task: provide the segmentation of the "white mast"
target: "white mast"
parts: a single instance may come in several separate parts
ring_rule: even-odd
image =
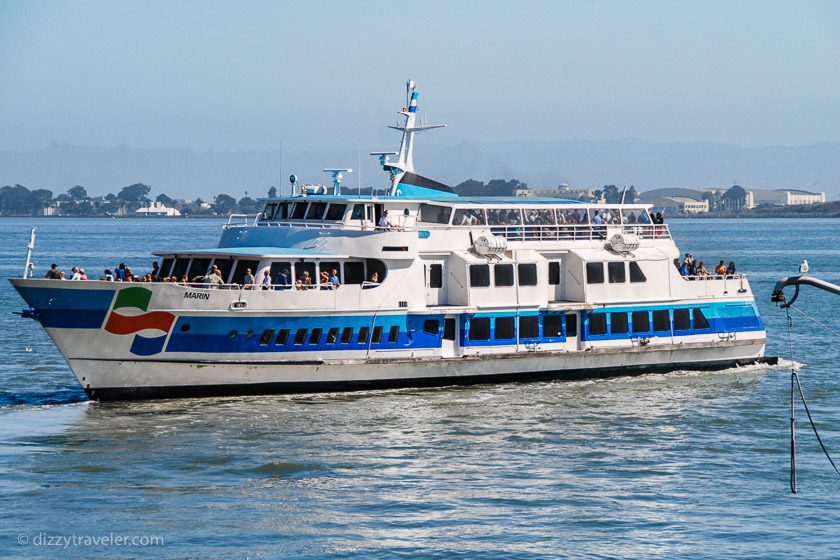
[[[389,172],[391,184],[389,195],[395,197],[400,180],[405,173],[414,173],[413,157],[414,139],[414,134],[428,130],[445,127],[446,125],[432,125],[416,124],[418,92],[414,81],[409,79],[406,83],[406,106],[398,114],[404,117],[404,123],[391,126],[389,128],[403,132],[402,140],[398,152],[371,152],[370,155],[379,156],[380,163],[385,171]],[[397,155],[396,161],[390,161],[388,156]]]

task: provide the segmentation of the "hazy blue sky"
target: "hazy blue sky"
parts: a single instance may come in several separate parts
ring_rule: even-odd
[[[791,145],[840,140],[840,2],[402,2],[45,2],[1,0],[0,13],[0,149],[32,149],[54,142],[95,146],[182,147],[200,150],[277,149],[282,138],[284,150],[345,149],[361,142],[363,149],[393,148],[398,135],[383,128],[402,103],[405,77],[415,78],[421,90],[421,111],[451,126],[422,140],[439,144],[516,140],[607,139],[634,137],[660,141],[714,140],[750,146],[777,144]]]

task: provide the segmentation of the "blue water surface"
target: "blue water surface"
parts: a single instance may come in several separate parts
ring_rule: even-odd
[[[789,369],[748,367],[713,373],[683,372],[618,379],[335,394],[115,403],[90,403],[39,324],[13,315],[24,304],[4,279],[21,275],[30,226],[37,226],[36,270],[41,275],[53,260],[66,269],[81,265],[92,278],[123,261],[141,273],[149,270],[153,251],[176,247],[213,247],[221,231],[219,220],[0,219],[0,380],[0,557],[30,557],[471,558],[733,558],[840,557],[840,480],[821,454],[799,411],[799,495],[788,492]],[[682,220],[671,223],[678,245],[708,263],[733,260],[748,274],[769,333],[768,354],[789,358],[786,317],[768,299],[778,277],[795,273],[804,257],[816,276],[840,284],[840,220]],[[811,407],[828,447],[840,455],[840,389],[837,340],[795,313],[791,338]],[[797,307],[840,332],[840,298],[805,287]]]

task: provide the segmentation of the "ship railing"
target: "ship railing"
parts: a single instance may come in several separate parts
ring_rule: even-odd
[[[511,241],[571,241],[598,240],[605,241],[617,233],[626,234],[633,234],[644,240],[671,239],[670,230],[668,224],[607,224],[603,225],[591,224],[536,225],[530,224],[526,225],[495,225],[487,226],[492,234],[504,237]],[[454,226],[460,228],[475,228],[475,226]]]
[[[722,275],[715,274],[686,276],[682,277],[686,282],[685,287],[701,296],[726,295],[731,293],[744,294],[748,292],[746,275],[739,273],[734,274]]]
[[[274,291],[333,291],[342,289],[340,284],[337,288],[331,284],[326,283],[307,285],[301,283],[289,284],[239,284],[235,283],[225,284],[211,284],[204,282],[172,282],[177,285],[191,288],[210,289],[233,290]],[[359,284],[348,284],[348,286],[357,286],[361,285],[361,289],[369,289],[378,287],[382,283],[366,281]],[[163,284],[169,284],[169,282],[157,282]]]
[[[254,226],[259,225],[259,219],[262,214],[230,214],[227,222],[224,227],[241,226]]]

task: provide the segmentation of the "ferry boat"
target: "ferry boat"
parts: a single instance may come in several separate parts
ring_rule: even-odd
[[[409,80],[405,107],[399,113],[402,139],[398,152],[374,152],[391,181],[387,196],[346,196],[340,191],[341,169],[332,169],[333,187],[303,185],[293,176],[292,195],[264,199],[263,211],[255,216],[231,215],[216,247],[161,250],[161,275],[188,281],[144,283],[23,278],[10,280],[29,307],[24,314],[40,321],[90,398],[102,400],[345,390],[611,376],[689,369],[711,370],[764,361],[766,334],[747,279],[743,274],[690,278],[681,276],[674,263],[681,256],[667,224],[651,221],[650,206],[597,204],[551,198],[470,198],[456,196],[450,187],[416,174],[412,156],[416,134],[436,127],[417,122],[418,90]]]

